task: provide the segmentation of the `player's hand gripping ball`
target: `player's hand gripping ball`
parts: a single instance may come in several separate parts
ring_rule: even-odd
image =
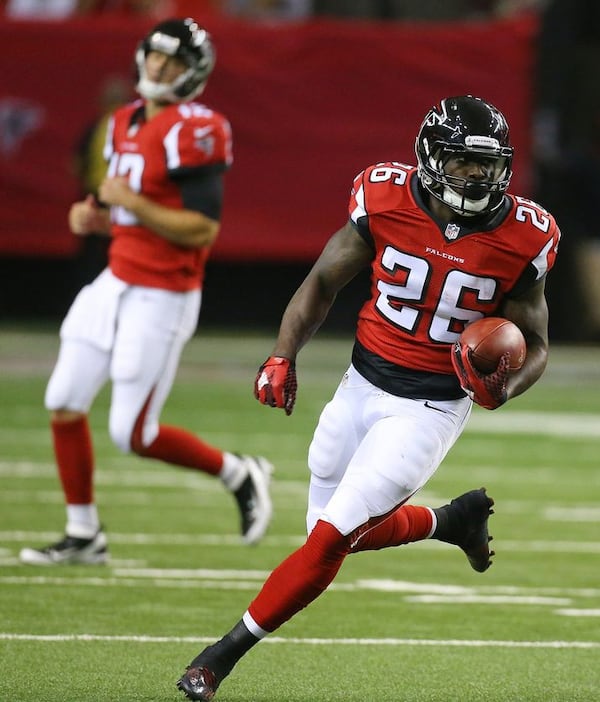
[[[288,416],[292,413],[296,398],[297,382],[294,361],[283,357],[275,357],[271,356],[259,367],[254,386],[254,395],[261,403],[272,407],[283,408]]]
[[[497,317],[485,317],[468,325],[452,348],[452,360],[454,368],[463,389],[474,402],[487,409],[495,409],[507,401],[506,385],[509,374],[516,371],[522,367],[526,356],[526,343],[522,333],[515,324],[506,319]]]

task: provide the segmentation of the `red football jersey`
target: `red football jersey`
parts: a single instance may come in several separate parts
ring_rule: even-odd
[[[467,323],[485,315],[494,315],[505,297],[519,294],[545,275],[554,264],[560,232],[553,217],[536,203],[520,197],[508,196],[497,214],[493,215],[483,229],[469,228],[467,218],[444,226],[434,220],[421,199],[415,167],[394,162],[372,165],[356,177],[349,204],[350,217],[363,237],[373,245],[371,296],[360,309],[356,339],[365,350],[396,365],[419,372],[442,374],[453,374],[449,348],[457,339]]]
[[[148,122],[144,118],[143,101],[138,100],[117,110],[114,114],[109,125],[104,155],[109,162],[108,176],[128,176],[130,187],[153,201],[167,207],[184,208],[177,180],[179,174],[201,172],[203,168],[228,168],[232,161],[231,128],[225,117],[201,104],[193,102],[168,106]],[[112,207],[111,212],[111,234],[113,238],[109,252],[109,265],[115,275],[128,283],[177,291],[185,291],[201,287],[210,247],[192,249],[173,244],[140,223],[133,213],[121,207]]]

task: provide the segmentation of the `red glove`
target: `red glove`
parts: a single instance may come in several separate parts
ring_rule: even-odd
[[[461,345],[459,341],[453,345],[451,357],[454,369],[459,379],[462,388],[472,400],[484,408],[492,410],[497,408],[506,402],[507,398],[506,386],[509,373],[510,353],[506,353],[501,357],[496,370],[488,374],[483,374],[473,366],[471,360],[472,350],[466,345]]]
[[[254,386],[254,397],[262,403],[272,407],[283,408],[288,416],[292,413],[296,398],[297,382],[294,361],[283,357],[271,356],[259,367]]]

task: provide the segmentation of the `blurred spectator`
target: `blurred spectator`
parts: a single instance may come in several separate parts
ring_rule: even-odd
[[[315,15],[322,15],[373,19],[418,20],[441,21],[463,19],[474,19],[491,16],[496,4],[496,0],[313,0],[313,10]]]
[[[76,147],[74,158],[74,168],[80,187],[79,195],[83,200],[88,193],[97,195],[99,186],[106,174],[107,164],[103,153],[109,117],[116,108],[129,101],[133,95],[131,82],[119,75],[111,75],[106,78],[98,93],[98,116],[84,131]],[[105,234],[92,234],[82,238],[77,271],[80,276],[79,286],[81,286],[91,281],[107,265],[107,253],[110,240]]]
[[[172,16],[184,17],[189,16],[201,18],[205,21],[210,15],[223,14],[223,10],[226,0],[174,0],[175,10],[172,14]]]
[[[6,16],[16,19],[39,19],[58,20],[66,18],[80,11],[82,5],[88,5],[87,0],[7,0],[5,11]]]
[[[94,14],[121,14],[133,16],[141,16],[156,19],[160,19],[177,13],[175,0],[88,0],[88,6],[87,11]]]
[[[274,18],[297,19],[313,16],[324,16],[353,19],[439,21],[462,20],[473,20],[512,15],[518,12],[538,9],[547,0],[219,0],[214,0],[222,6],[224,13],[254,19]]]
[[[549,0],[495,0],[494,15],[498,17],[503,17],[525,12],[539,12],[544,8],[548,1]]]
[[[86,128],[76,149],[75,158],[75,172],[81,184],[81,196],[88,193],[97,194],[99,185],[106,175],[107,166],[103,153],[107,125],[110,114],[119,106],[130,100],[133,95],[130,82],[120,75],[116,75],[107,77],[100,89],[98,96],[98,118]]]
[[[560,326],[552,330],[560,339],[600,339],[600,238],[596,222],[596,204],[600,187],[600,91],[596,80],[600,64],[600,3],[596,0],[549,0],[541,14],[538,51],[536,112],[534,120],[533,143],[537,177],[536,199],[555,214],[563,232],[560,262],[549,290],[548,295],[554,318]]]
[[[230,15],[241,17],[248,19],[275,19],[296,20],[305,18],[312,15],[312,0],[223,0],[222,7],[223,12]]]
[[[117,13],[154,18],[177,14],[178,6],[178,0],[7,0],[5,11],[6,16],[14,19],[61,20],[77,15]]]

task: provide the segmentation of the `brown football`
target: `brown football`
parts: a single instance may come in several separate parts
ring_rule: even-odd
[[[507,319],[496,317],[485,317],[471,323],[465,328],[460,337],[460,345],[467,345],[472,351],[472,363],[481,373],[489,373],[495,370],[502,355],[508,351],[510,355],[510,371],[516,371],[522,367],[526,357],[526,343],[522,333],[516,325]]]

